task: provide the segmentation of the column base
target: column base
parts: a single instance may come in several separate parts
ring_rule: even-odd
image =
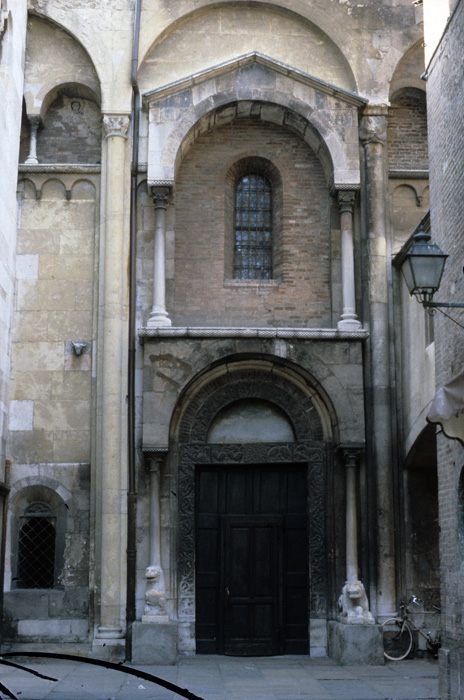
[[[360,321],[355,318],[342,318],[338,322],[337,329],[341,331],[356,331],[362,329],[362,325]]]
[[[103,640],[112,639],[119,639],[124,638],[125,635],[120,626],[112,625],[106,626],[99,626],[97,630],[96,639],[105,639]]]
[[[146,325],[147,328],[170,327],[173,325],[166,311],[162,312],[157,311],[151,313]]]
[[[126,643],[124,638],[94,638],[92,645],[92,656],[101,660],[117,662],[125,660],[126,650]]]
[[[167,615],[143,615],[142,618],[142,623],[145,624],[165,624],[169,623],[169,616]]]
[[[380,665],[384,665],[383,644],[383,630],[381,626],[369,624],[365,625],[347,624],[332,620],[328,624],[329,642],[328,647],[329,657],[341,665]]]
[[[171,665],[175,664],[177,657],[177,622],[159,623],[150,623],[135,621],[132,625],[132,654],[131,663],[139,665]]]
[[[24,164],[30,165],[34,165],[39,164],[38,158],[29,156],[24,162]]]

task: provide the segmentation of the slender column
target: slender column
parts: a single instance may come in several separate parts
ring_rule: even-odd
[[[161,562],[160,556],[161,546],[160,502],[160,468],[162,456],[149,458],[150,470],[150,511],[149,534],[150,539],[149,558],[150,564],[159,566]]]
[[[152,187],[152,191],[155,213],[154,259],[154,275],[153,298],[153,306],[147,324],[148,328],[171,326],[171,321],[166,310],[166,291],[165,270],[166,266],[165,249],[166,225],[166,211],[169,199],[170,189],[166,187]]]
[[[356,482],[356,465],[359,452],[352,450],[345,450],[344,454],[346,470],[346,571],[346,582],[358,581],[358,557],[357,534],[357,505]]]
[[[101,544],[100,559],[101,573],[100,606],[100,623],[96,637],[107,640],[123,638],[124,608],[126,515],[123,509],[127,475],[125,438],[127,430],[124,426],[126,419],[125,397],[126,393],[127,349],[126,345],[128,304],[127,293],[127,227],[126,184],[129,180],[127,150],[128,116],[106,116],[102,119],[105,138],[105,173],[104,274],[103,297],[101,305],[102,325],[102,356],[100,365],[102,374],[100,406],[101,413],[99,454],[100,460],[100,520]]]
[[[149,565],[146,570],[146,583],[145,606],[142,622],[168,622],[165,606],[165,586],[164,573],[161,566],[161,529],[160,506],[160,466],[165,454],[161,453],[149,457],[150,481],[150,504],[149,527]]]
[[[361,326],[355,311],[355,288],[354,265],[353,222],[353,208],[356,194],[354,190],[338,191],[338,202],[340,211],[341,225],[341,249],[342,271],[342,295],[343,311],[338,326],[338,330],[358,330]]]
[[[357,500],[356,471],[357,463],[361,450],[353,447],[345,448],[342,451],[346,469],[346,581],[340,597],[340,618],[342,622],[349,624],[373,624],[374,620],[369,610],[368,600],[363,583],[359,580],[358,573],[357,513]]]
[[[390,400],[391,392],[388,280],[392,270],[388,250],[386,203],[388,199],[386,148],[387,123],[386,118],[387,108],[383,105],[368,105],[365,110],[360,125],[360,139],[363,146],[366,201],[366,235],[368,250],[368,283],[366,291],[369,315],[370,335],[369,355],[370,359],[368,411],[367,427],[370,438],[368,457],[376,480],[377,554],[377,613],[381,616],[388,615],[395,611],[395,571],[393,477],[392,421]]]
[[[30,125],[30,138],[29,153],[27,158],[24,164],[38,164],[37,151],[37,135],[38,129],[41,123],[41,118],[38,114],[34,116],[29,116],[28,118]]]

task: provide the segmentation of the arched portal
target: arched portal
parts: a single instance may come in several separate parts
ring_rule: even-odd
[[[234,655],[266,655],[288,653],[308,653],[311,643],[311,629],[325,624],[328,615],[329,587],[327,564],[327,514],[330,507],[327,488],[331,453],[330,413],[317,393],[303,382],[293,383],[282,369],[259,371],[258,361],[253,368],[237,361],[235,371],[214,372],[209,381],[202,379],[200,389],[186,391],[190,399],[177,409],[176,437],[178,460],[178,522],[179,544],[178,574],[179,616],[179,649],[196,647],[198,653],[222,653]],[[195,621],[195,639],[188,639],[193,623]]]

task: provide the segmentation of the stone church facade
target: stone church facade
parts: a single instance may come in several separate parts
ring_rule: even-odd
[[[433,327],[427,314],[408,296],[396,265],[429,207],[422,3],[390,0],[366,4],[310,0],[273,3],[141,0],[94,3],[41,0],[2,3],[0,73],[9,105],[2,122],[2,243],[1,468],[8,509],[4,532],[3,647],[68,645],[90,654],[140,662],[173,661],[177,653],[305,654],[343,657],[343,642],[352,637],[368,661],[382,660],[379,624],[397,610],[398,600],[414,590],[428,610],[440,600],[436,431],[424,419],[435,389]],[[362,613],[338,605],[345,582],[358,583],[368,597]]]

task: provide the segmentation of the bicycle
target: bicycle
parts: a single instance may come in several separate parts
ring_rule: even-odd
[[[413,630],[416,630],[426,641],[427,648],[436,658],[441,645],[440,634],[438,627],[434,630],[430,630],[426,633],[420,628],[415,623],[409,616],[410,612],[409,607],[411,604],[420,605],[421,601],[413,593],[407,603],[400,601],[400,613],[398,617],[390,618],[386,620],[382,623],[383,631],[384,655],[388,660],[395,661],[399,661],[405,659],[410,654],[413,647]],[[442,610],[437,606],[432,606],[438,615]]]

